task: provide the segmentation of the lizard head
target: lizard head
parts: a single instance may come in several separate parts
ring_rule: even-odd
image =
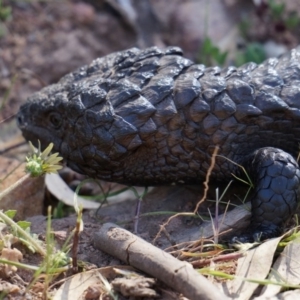
[[[54,146],[53,150],[60,153],[71,168],[78,172],[86,174],[93,177],[102,172],[101,177],[109,179],[112,171],[117,171],[122,166],[122,159],[126,159],[128,152],[142,144],[137,135],[137,131],[135,127],[116,114],[111,101],[106,99],[108,82],[99,80],[96,83],[89,79],[70,84],[63,81],[57,84],[51,85],[32,95],[20,109],[17,119],[20,128],[26,140],[30,140],[36,146],[39,140],[43,150],[52,142]]]
[[[149,147],[145,146],[145,141],[156,132],[157,128],[151,117],[155,114],[156,109],[146,96],[142,95],[139,82],[148,81],[153,74],[146,69],[142,76],[137,76],[132,82],[125,77],[136,58],[137,64],[136,68],[143,68],[143,64],[140,64],[139,49],[130,49],[124,52],[117,53],[95,60],[91,65],[83,67],[65,76],[56,84],[51,85],[32,95],[20,109],[18,116],[18,122],[24,137],[35,145],[40,141],[43,150],[52,142],[54,146],[53,150],[60,153],[71,168],[80,173],[110,181],[125,182],[124,175],[124,166],[134,164],[139,167],[137,155],[142,155],[146,156]],[[162,53],[155,48],[149,55]],[[144,147],[147,151],[138,151]],[[128,173],[132,173],[128,166]]]
[[[32,142],[36,147],[38,144],[38,139],[41,143],[42,149],[44,149],[52,142],[54,145],[54,151],[60,151],[62,140],[65,133],[66,119],[63,104],[66,100],[65,97],[65,93],[59,90],[57,85],[52,85],[32,95],[24,105],[22,105],[17,116],[17,121],[25,139]]]

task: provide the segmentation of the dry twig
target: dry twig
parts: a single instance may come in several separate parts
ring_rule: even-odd
[[[101,228],[99,232],[95,233],[94,238],[94,246],[99,249],[117,258],[134,267],[143,271],[160,280],[177,291],[181,293],[190,300],[198,300],[227,299],[227,297],[223,294],[210,282],[204,277],[192,268],[191,264],[177,260],[171,255],[156,247],[128,231],[117,226],[111,223],[106,223]]]

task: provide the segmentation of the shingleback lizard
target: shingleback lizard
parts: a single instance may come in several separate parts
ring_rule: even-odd
[[[252,208],[252,220],[249,229],[235,240],[246,241],[262,239],[279,235],[284,225],[296,210],[300,175],[298,164],[294,158],[298,156],[300,137],[300,48],[291,51],[282,57],[269,59],[260,65],[249,63],[237,68],[206,67],[183,57],[179,47],[169,47],[164,50],[154,47],[143,50],[135,48],[107,55],[65,76],[56,84],[51,85],[32,95],[21,108],[18,117],[18,122],[25,138],[36,144],[39,139],[43,148],[53,141],[55,151],[59,151],[71,168],[90,177],[131,185],[149,186],[173,184],[198,184],[202,182],[210,165],[212,152],[219,145],[219,151],[211,178],[218,181],[229,181],[233,174],[241,175],[241,169],[237,164],[244,166],[256,185],[251,196]]]

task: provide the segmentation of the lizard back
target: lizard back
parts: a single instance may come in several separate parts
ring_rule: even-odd
[[[138,185],[150,185],[180,183],[192,184],[201,182],[205,176],[210,163],[210,157],[215,147],[219,146],[219,154],[238,163],[242,163],[246,157],[256,149],[269,146],[280,148],[296,156],[299,148],[300,134],[300,53],[295,49],[278,59],[269,59],[260,65],[250,63],[238,68],[230,67],[223,69],[196,64],[182,56],[181,48],[170,47],[163,51],[156,47],[152,47],[145,50],[140,50],[135,48],[119,52],[97,59],[89,65],[67,75],[56,84],[45,88],[32,96],[22,108],[20,115],[24,136],[34,142],[39,138],[44,146],[53,141],[55,145],[55,150],[60,152],[72,168],[89,176],[122,183]],[[221,180],[227,177],[238,168],[225,158],[218,157],[212,176],[214,179]]]

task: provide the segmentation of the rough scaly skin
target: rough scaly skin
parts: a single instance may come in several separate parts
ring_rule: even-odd
[[[300,173],[297,162],[292,158],[298,155],[300,138],[300,50],[295,49],[278,59],[269,59],[260,65],[250,63],[238,68],[230,67],[222,70],[217,67],[206,68],[183,57],[180,48],[169,47],[165,51],[153,47],[142,51],[135,48],[113,54],[100,58],[64,77],[56,84],[47,87],[30,97],[27,103],[21,107],[18,117],[20,127],[25,138],[36,144],[38,138],[44,148],[52,142],[70,166],[75,170],[93,177],[126,184],[147,186],[171,184],[198,184],[202,182],[210,164],[211,154],[216,146],[221,147],[211,178],[217,180],[230,180],[232,172],[241,176],[239,164],[244,165],[256,185],[252,196],[253,214],[251,230],[240,237],[241,241],[270,237],[280,233],[284,224],[295,211],[297,204]]]

